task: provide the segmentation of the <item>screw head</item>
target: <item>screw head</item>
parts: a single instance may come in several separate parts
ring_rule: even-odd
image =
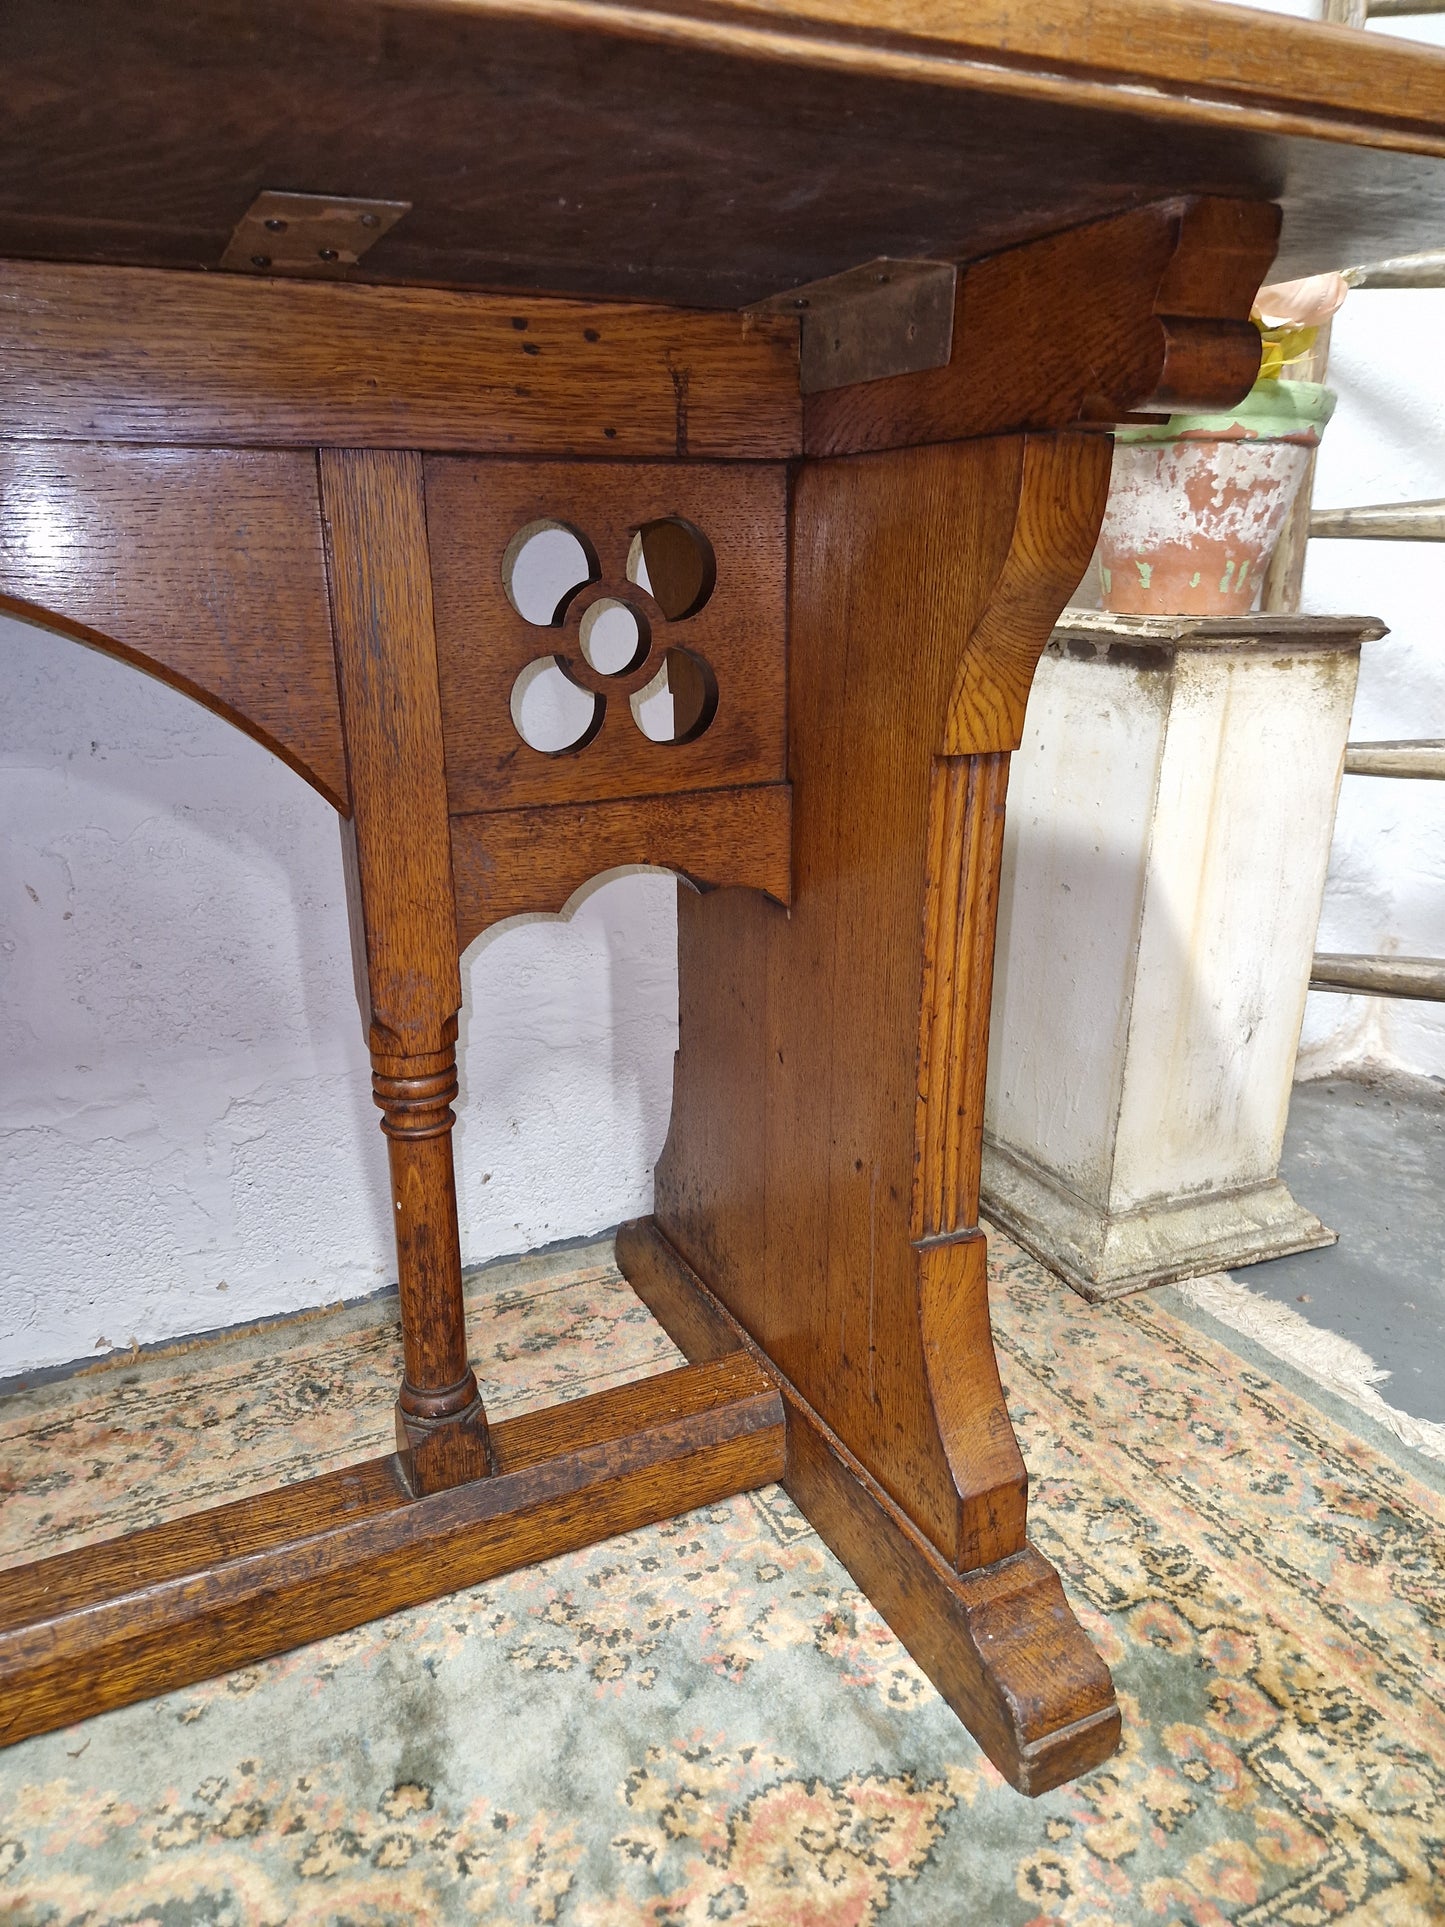
[[[337,249],[327,247],[323,247],[318,250],[318,257],[325,261],[336,261],[339,257]]]
[[[251,257],[251,265],[257,268],[268,268],[271,264],[271,257],[261,254],[256,254]]]
[[[380,225],[380,217],[374,213],[363,213],[360,217],[360,223],[363,227],[371,229]]]
[[[278,217],[268,217],[264,222],[264,226],[268,231],[280,233],[286,231],[288,225],[285,219]]]

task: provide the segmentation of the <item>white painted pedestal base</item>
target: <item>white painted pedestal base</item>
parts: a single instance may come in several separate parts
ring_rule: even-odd
[[[1362,641],[1385,633],[1373,619],[1304,616],[1133,617],[1067,611],[1039,668],[1010,782],[985,1122],[984,1211],[1091,1300],[1332,1242],[1335,1235],[1295,1202],[1277,1174]]]

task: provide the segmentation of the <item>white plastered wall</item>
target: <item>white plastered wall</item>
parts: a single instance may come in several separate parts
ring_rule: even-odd
[[[1328,380],[1340,401],[1320,448],[1314,500],[1319,508],[1445,497],[1445,290],[1360,290],[1351,294],[1333,325]],[[1324,951],[1445,957],[1445,783],[1350,777],[1343,784],[1317,948]],[[1302,606],[1313,613],[1372,613],[1390,624],[1391,636],[1364,648],[1352,732],[1354,740],[1445,738],[1445,545],[1319,541],[1309,547]],[[1308,1001],[1297,1069],[1302,1079],[1371,1066],[1445,1078],[1445,1005],[1316,993]],[[1366,31],[1445,47],[1445,17],[1375,20]],[[1318,0],[1281,0],[1271,10],[1318,18]]]
[[[70,639],[0,616],[0,1376],[363,1294],[394,1279],[385,1160],[354,997],[335,813],[261,747],[170,688]],[[569,919],[518,919],[477,940],[465,957],[457,1165],[464,1255],[470,1262],[597,1230],[649,1208],[652,1167],[666,1132],[676,1023],[675,883],[667,875],[624,874],[580,894]]]
[[[1321,446],[1315,496],[1318,507],[1445,497],[1445,291],[1366,291],[1352,293],[1334,325],[1328,378],[1341,400]],[[1323,951],[1445,956],[1445,783],[1345,776],[1317,947]],[[1445,737],[1445,545],[1441,544],[1320,541],[1309,544],[1304,587],[1306,609],[1375,613],[1390,625],[1391,635],[1364,647],[1352,732],[1356,741]],[[1422,1075],[1445,1078],[1445,1004],[1314,993],[1306,1013],[1298,1074],[1304,1077],[1371,1063]]]

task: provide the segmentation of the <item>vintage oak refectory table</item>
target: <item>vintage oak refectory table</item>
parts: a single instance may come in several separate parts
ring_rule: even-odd
[[[340,813],[361,1001],[391,1165],[405,1354],[396,1454],[0,1574],[0,1740],[14,1740],[779,1477],[1013,1784],[1037,1793],[1107,1757],[1120,1730],[1111,1681],[1025,1531],[1026,1479],[994,1363],[977,1211],[983,1080],[1004,789],[1035,662],[1092,549],[1109,479],[1109,425],[1141,411],[1229,404],[1257,371],[1250,305],[1260,280],[1438,243],[1445,228],[1445,58],[1200,0],[169,0],[8,0],[0,162],[0,600],[175,684],[273,749]],[[618,1262],[689,1361],[684,1368],[489,1429],[466,1353],[451,1150],[460,950],[497,918],[558,909],[595,872],[641,862],[680,874],[681,1041],[654,1218],[623,1228]],[[525,615],[512,566],[531,532],[574,530],[586,580]],[[538,665],[568,679],[584,720],[563,754],[528,745],[514,698]],[[639,728],[637,703],[665,671],[674,716],[665,742]]]

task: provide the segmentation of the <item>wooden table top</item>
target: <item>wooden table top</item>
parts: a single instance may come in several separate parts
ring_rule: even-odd
[[[1206,0],[636,0],[7,0],[5,116],[0,121],[0,255],[214,269],[244,211],[264,188],[408,201],[412,208],[353,272],[361,280],[617,297],[729,309],[886,253],[961,259],[1184,190],[1281,199],[1287,212],[1279,276],[1440,244],[1445,228],[1445,53]]]

